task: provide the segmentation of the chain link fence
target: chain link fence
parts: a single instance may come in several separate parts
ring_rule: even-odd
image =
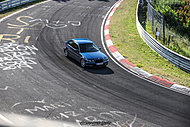
[[[136,13],[137,13],[136,21],[137,29],[141,37],[151,49],[155,51],[158,54],[164,58],[177,67],[188,73],[190,73],[190,59],[176,53],[164,46],[160,43],[153,37],[148,33],[146,32],[145,28],[143,28],[142,22],[139,20],[142,18],[142,14],[144,14],[142,7],[142,2],[143,4],[142,0],[140,0],[141,2],[139,3],[138,4],[138,9]],[[164,24],[161,24],[165,21],[161,22],[163,20],[159,20],[160,16],[161,15],[155,15],[153,10],[154,10],[155,9],[151,8],[152,10],[151,10],[153,15],[150,15],[150,17],[154,19],[153,26],[155,27],[156,25],[154,24],[158,24],[158,26],[163,25],[164,27]],[[158,16],[157,18],[155,17]],[[151,19],[150,21],[152,21]]]
[[[160,41],[161,40],[165,45],[165,25],[164,18],[163,14],[158,11],[156,11],[151,3],[147,0],[148,12],[148,20],[151,26],[153,32],[154,32],[157,40],[158,37]]]
[[[181,2],[181,0],[140,0],[140,3],[145,6],[147,6],[148,17],[148,21],[151,26],[153,32],[155,36],[156,40],[158,40],[162,41],[165,46],[171,49],[176,52],[181,53],[179,54],[183,55],[187,57],[190,57],[190,39],[187,35],[181,34],[179,33],[182,31],[177,31],[175,28],[180,26],[177,23],[175,26],[171,27],[169,27],[165,21],[167,18],[168,17],[164,17],[164,15],[160,12],[156,10],[152,4],[162,5],[164,5],[160,7],[169,6],[171,6],[175,4],[180,4]],[[190,30],[190,27],[186,29]],[[144,4],[145,3],[147,4]]]

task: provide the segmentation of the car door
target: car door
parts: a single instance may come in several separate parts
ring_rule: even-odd
[[[81,57],[79,53],[79,48],[78,44],[74,42],[73,45],[73,51],[74,59],[78,61],[80,61],[80,57]]]
[[[74,47],[73,49],[74,41],[72,40],[68,42],[68,48],[69,56],[72,58],[74,58]]]
[[[79,53],[79,48],[78,44],[77,44],[72,40],[68,42],[69,48],[69,52],[70,54],[69,55],[74,59],[78,61],[79,61],[80,56]]]

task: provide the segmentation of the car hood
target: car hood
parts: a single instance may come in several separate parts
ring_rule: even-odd
[[[81,53],[82,56],[87,59],[104,59],[108,57],[103,53],[100,51],[96,51],[98,52],[89,52]]]

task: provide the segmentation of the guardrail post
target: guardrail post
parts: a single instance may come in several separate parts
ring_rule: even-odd
[[[0,2],[0,11],[2,11],[2,6]]]
[[[8,8],[11,8],[12,7],[12,3],[11,0],[9,0],[8,3]]]
[[[165,44],[165,20],[164,15],[162,19],[163,29],[163,44]]]
[[[152,12],[152,21],[151,25],[152,27],[152,31],[154,31],[154,9]]]
[[[147,1],[148,5],[148,20],[149,22],[150,14],[150,7],[148,2]]]

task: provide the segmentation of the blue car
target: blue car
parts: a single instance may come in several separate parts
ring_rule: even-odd
[[[108,65],[108,58],[105,54],[100,51],[100,48],[99,48],[90,40],[82,38],[78,38],[76,39],[72,39],[65,42],[64,47],[64,54],[66,57],[70,57],[74,59],[79,62],[80,62],[81,67],[90,66],[104,66]]]

